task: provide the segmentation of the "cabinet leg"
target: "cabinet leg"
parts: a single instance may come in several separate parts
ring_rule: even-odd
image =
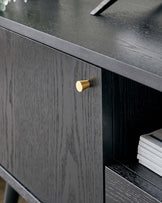
[[[5,203],[17,203],[18,201],[19,194],[8,184],[6,183],[5,193],[4,202]]]

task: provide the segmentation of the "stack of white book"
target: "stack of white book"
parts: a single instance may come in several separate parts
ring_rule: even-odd
[[[142,135],[141,134],[138,147],[138,151],[137,158],[139,161],[139,163],[143,165],[159,175],[162,176],[162,129],[160,129],[158,130],[148,134]]]

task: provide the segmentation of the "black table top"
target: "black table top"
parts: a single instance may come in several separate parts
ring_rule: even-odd
[[[89,14],[92,9],[94,9],[101,0],[30,0],[26,3],[21,0],[17,0],[16,3],[10,3],[4,13],[0,11],[0,26],[4,27],[24,35],[28,37],[55,48],[86,61],[124,76],[139,82],[156,89],[162,91],[162,0],[119,0],[112,6],[99,16],[92,16]]]

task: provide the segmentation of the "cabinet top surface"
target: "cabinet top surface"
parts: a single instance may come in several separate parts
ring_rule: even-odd
[[[8,19],[27,26],[28,27],[33,28],[47,34],[72,43],[80,47],[86,48],[86,52],[82,53],[83,49],[73,49],[74,55],[87,61],[89,56],[89,61],[104,68],[109,69],[105,59],[106,57],[130,65],[130,70],[125,70],[125,73],[122,73],[122,67],[119,67],[119,70],[114,69],[114,72],[118,73],[127,77],[131,74],[131,68],[136,67],[137,74],[136,77],[140,75],[140,71],[142,71],[144,75],[144,80],[150,79],[149,76],[157,77],[160,83],[162,76],[162,0],[119,0],[112,6],[99,16],[91,16],[90,11],[96,7],[101,1],[101,0],[50,0],[28,0],[27,4],[21,0],[17,0],[17,3],[9,3],[6,12],[0,12],[0,25],[4,27],[3,19]],[[162,84],[158,84],[156,88],[162,90]],[[131,78],[136,80],[135,75]],[[142,83],[142,78],[138,80]],[[41,39],[43,43],[44,38],[42,37]],[[113,67],[109,70],[113,71]]]

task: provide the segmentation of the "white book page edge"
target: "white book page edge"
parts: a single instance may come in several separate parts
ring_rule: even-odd
[[[159,141],[158,141],[149,135],[143,135],[141,136],[140,137],[140,141],[142,141],[149,145],[155,149],[162,153],[162,143]]]
[[[155,155],[160,157],[161,159],[162,157],[162,153],[155,149],[149,145],[148,146],[145,142],[141,141],[139,142],[139,146],[143,147],[149,151],[155,154]]]
[[[162,168],[158,167],[158,166],[147,159],[146,159],[142,156],[141,155],[137,155],[138,160],[139,158],[139,163],[145,166],[157,174],[161,176],[162,176]]]
[[[162,167],[162,158],[161,158],[157,156],[153,153],[143,147],[142,148],[139,144],[138,149],[138,154],[141,155],[147,159],[151,161],[160,167]]]

